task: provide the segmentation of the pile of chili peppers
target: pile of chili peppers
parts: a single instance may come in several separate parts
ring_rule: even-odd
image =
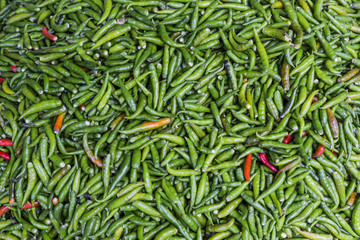
[[[169,0],[0,0],[0,239],[83,239],[196,240],[321,239],[359,239],[360,231],[360,123],[359,119],[360,81],[360,3],[352,0]]]

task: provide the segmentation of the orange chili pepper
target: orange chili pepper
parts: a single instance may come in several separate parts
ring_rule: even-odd
[[[354,204],[355,200],[355,193],[353,192],[350,196],[347,202],[347,205],[352,206]]]
[[[52,200],[52,202],[55,206],[56,205],[59,203],[59,199],[56,197],[55,196]]]
[[[252,155],[250,154],[249,153],[246,157],[244,168],[244,176],[247,181],[250,182],[250,173],[251,167]]]
[[[315,158],[319,157],[324,153],[325,149],[326,148],[322,145],[319,145],[316,151],[313,156],[313,158]]]
[[[150,130],[158,128],[170,123],[170,118],[165,118],[163,119],[158,120],[160,121],[154,122],[147,122],[140,125],[144,127],[147,128],[147,130]]]
[[[63,121],[65,117],[65,115],[67,114],[63,113],[59,115],[58,116],[53,129],[54,133],[57,134],[59,133],[63,125]]]
[[[142,132],[155,129],[161,127],[170,123],[170,118],[163,118],[156,122],[146,122],[139,125],[129,130],[120,131],[121,133],[128,134],[133,134],[138,132]]]

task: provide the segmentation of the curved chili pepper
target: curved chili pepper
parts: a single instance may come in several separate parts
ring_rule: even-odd
[[[139,132],[142,132],[155,129],[161,127],[170,123],[170,118],[163,118],[156,122],[149,122],[143,123],[129,130],[119,131],[122,133],[127,134],[131,134]]]
[[[263,164],[273,171],[276,172],[278,172],[278,169],[272,165],[269,161],[267,157],[264,153],[261,153],[259,157]]]
[[[4,158],[5,160],[10,161],[10,155],[9,154],[2,151],[0,151],[0,157]]]
[[[21,208],[24,209],[30,209],[30,208],[39,206],[39,202],[38,201],[34,201],[34,203],[33,204],[29,203],[25,203],[23,207]]]
[[[2,206],[0,209],[0,217],[4,215],[5,214],[11,210],[6,206]]]
[[[244,176],[247,181],[250,182],[250,175],[251,165],[252,155],[250,154],[249,153],[246,157],[244,168]]]
[[[46,26],[44,26],[42,30],[43,35],[48,39],[52,41],[57,41],[58,39],[58,37],[48,32],[48,30]]]
[[[85,135],[84,133],[83,142],[83,146],[87,155],[92,162],[99,167],[102,168],[103,164],[102,160],[100,158],[96,158],[93,152],[88,144],[87,136],[87,132]]]
[[[313,158],[316,158],[322,156],[322,155],[324,152],[326,148],[324,147],[326,146],[321,145],[320,144],[317,148],[316,152],[314,153]]]
[[[13,142],[9,139],[0,139],[0,146],[13,146]]]

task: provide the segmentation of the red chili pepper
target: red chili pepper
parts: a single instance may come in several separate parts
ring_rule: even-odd
[[[10,211],[10,209],[6,206],[2,206],[0,209],[0,217]]]
[[[285,144],[289,144],[293,138],[294,136],[294,134],[293,134],[286,136],[283,141]]]
[[[33,205],[29,203],[25,203],[23,207],[21,208],[24,209],[29,209],[30,208],[39,206],[39,202],[37,201],[35,201]]]
[[[312,102],[312,103],[318,101],[319,100],[318,97],[313,97]]]
[[[11,66],[11,70],[15,73],[18,73],[17,68],[16,66]]]
[[[275,172],[278,172],[278,169],[272,165],[269,161],[267,157],[264,153],[261,153],[260,155],[260,159],[264,165],[268,167],[270,169]]]
[[[246,158],[244,168],[244,176],[247,181],[250,182],[250,173],[251,167],[252,155],[250,154],[246,156]]]
[[[52,41],[57,41],[58,39],[58,37],[48,32],[48,30],[46,26],[44,26],[42,30],[43,35],[47,38]]]
[[[13,146],[13,142],[9,139],[0,139],[0,146]]]
[[[332,151],[331,151],[337,158],[338,156],[338,154],[336,152]]]
[[[10,155],[2,151],[0,151],[0,157],[4,158],[6,160],[10,161]]]
[[[1,77],[0,78],[0,84],[2,84],[5,80],[5,78]]]
[[[326,148],[322,145],[319,145],[316,151],[313,156],[313,158],[315,158],[319,157],[324,153],[325,149]]]
[[[302,136],[306,136],[307,134],[306,130],[305,132],[302,133]]]

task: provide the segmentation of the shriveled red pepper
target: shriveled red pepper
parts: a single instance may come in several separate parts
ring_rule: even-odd
[[[47,38],[52,41],[57,41],[58,39],[58,37],[48,32],[48,30],[46,26],[44,26],[42,30],[43,35]]]
[[[89,69],[82,66],[79,67],[85,72],[88,72],[89,70]]]
[[[2,84],[5,80],[5,78],[1,77],[0,78],[0,84]]]
[[[246,156],[244,168],[244,176],[247,181],[250,182],[250,173],[251,167],[252,155],[250,154]]]
[[[2,206],[0,209],[0,217],[4,215],[5,214],[11,210],[6,206]]]
[[[11,70],[15,73],[18,73],[17,68],[16,66],[11,66]]]
[[[63,121],[65,117],[65,115],[67,114],[63,113],[58,116],[53,129],[54,133],[57,134],[59,133],[63,125]]]
[[[85,111],[86,110],[86,106],[83,104],[81,104],[79,108],[80,108],[81,112]]]
[[[267,157],[264,153],[261,153],[259,157],[260,157],[260,159],[264,165],[268,167],[269,169],[275,172],[278,172],[278,169],[272,165],[269,161]]]
[[[319,145],[313,156],[313,158],[316,158],[322,156],[323,152],[324,154],[325,148],[323,145]]]
[[[15,203],[15,182],[13,181],[12,180],[10,189],[9,194],[9,204],[11,204]]]
[[[5,159],[6,160],[10,161],[10,155],[2,151],[0,151],[0,157]]]
[[[99,167],[102,168],[103,164],[102,160],[100,158],[96,158],[93,152],[88,144],[87,134],[88,133],[84,134],[83,139],[83,146],[85,151],[87,155],[91,161],[92,162]]]
[[[289,144],[293,138],[294,136],[294,134],[289,134],[291,135],[286,136],[283,141],[285,144]]]
[[[124,113],[120,115],[111,123],[110,128],[112,131],[114,130],[117,125],[126,115],[125,113]]]
[[[338,138],[339,136],[339,129],[338,122],[333,112],[330,108],[327,108],[326,110],[328,118],[329,123],[333,134],[334,138]]]
[[[13,146],[13,142],[9,139],[0,139],[0,146]]]
[[[35,201],[33,205],[30,203],[25,203],[23,207],[21,208],[24,209],[30,209],[30,208],[39,206],[39,202],[37,201]]]
[[[312,103],[318,101],[319,100],[318,97],[313,97],[312,102]]]

